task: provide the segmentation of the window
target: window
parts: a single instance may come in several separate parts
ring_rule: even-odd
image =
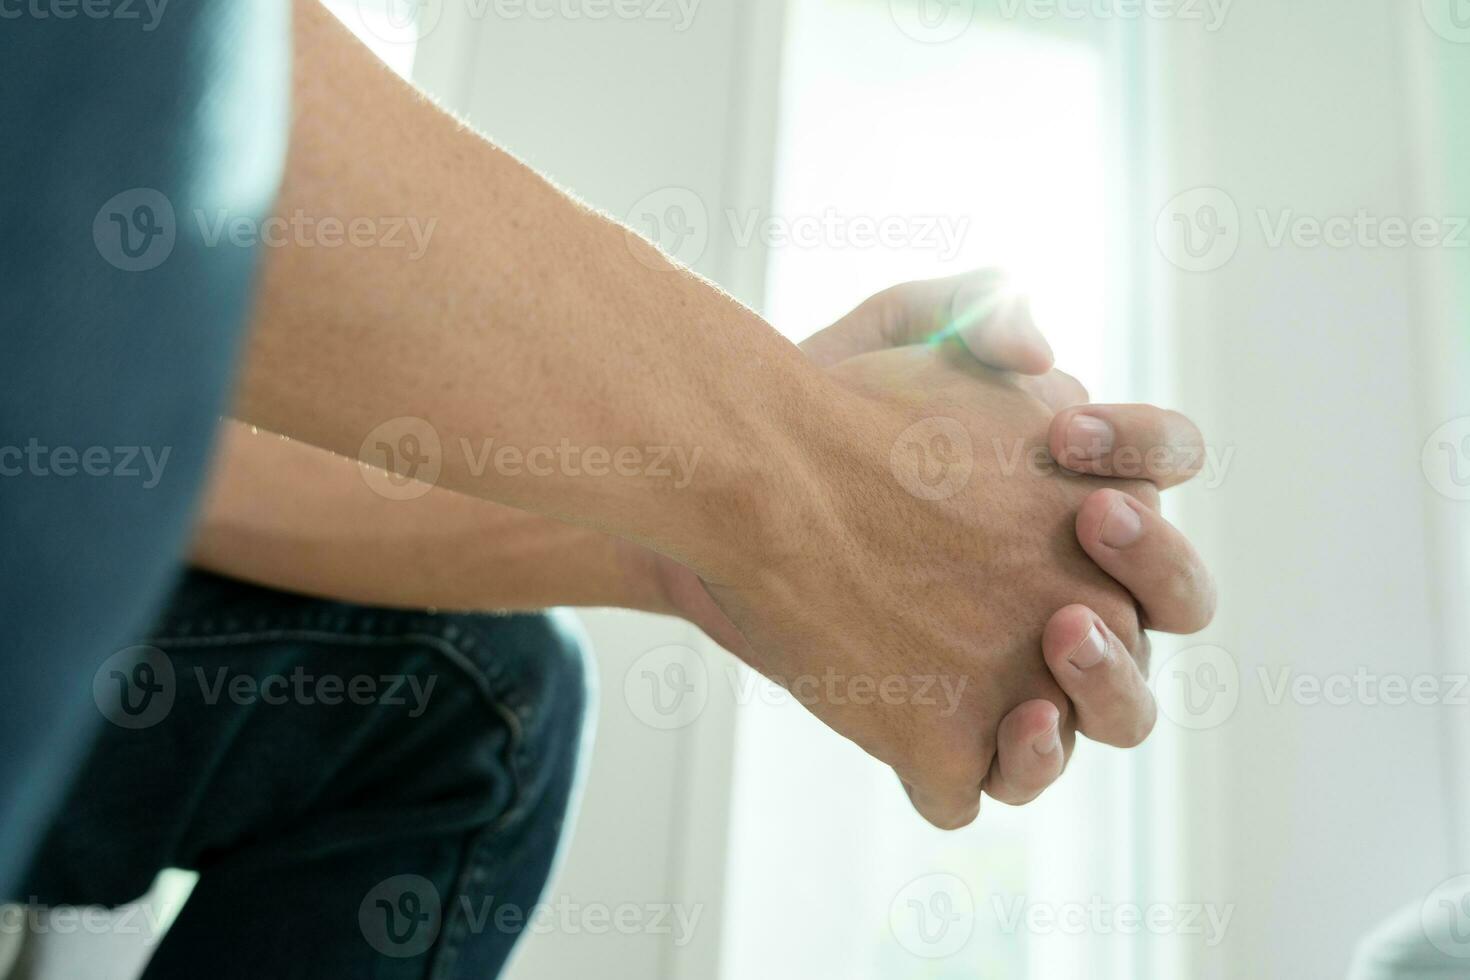
[[[323,0],[325,6],[335,15],[366,45],[400,76],[408,78],[412,71],[418,36],[416,19],[421,5],[413,0]]]
[[[1119,384],[1104,345],[1121,271],[1111,259],[1109,184],[1112,116],[1107,47],[1094,39],[1040,31],[1032,23],[979,20],[943,43],[926,43],[904,32],[903,0],[790,0],[775,181],[766,312],[779,329],[797,339],[830,322],[881,285],[1004,264],[1025,284],[1060,364],[1096,393]],[[1080,742],[1067,776],[1022,812],[986,800],[977,825],[952,835],[930,829],[912,812],[895,777],[793,704],[749,697],[740,711],[723,976],[789,980],[831,975],[856,980],[1137,975],[1129,938],[1027,926],[1032,908],[1062,912],[1092,900],[1127,902],[1135,863],[1134,770],[1141,759]],[[863,228],[887,229],[874,244],[859,235]]]

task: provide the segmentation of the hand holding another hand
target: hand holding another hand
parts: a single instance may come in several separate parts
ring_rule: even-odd
[[[1061,772],[1077,731],[1110,744],[1132,746],[1148,735],[1155,709],[1140,666],[1148,662],[1143,626],[1185,632],[1203,628],[1213,611],[1213,586],[1190,545],[1157,514],[1157,492],[1198,470],[1200,436],[1182,416],[1147,406],[1087,406],[1081,385],[1050,368],[1051,356],[1022,299],[1008,298],[996,276],[983,274],[897,286],[876,296],[802,346],[838,385],[857,455],[844,449],[823,463],[841,474],[823,490],[824,501],[778,549],[756,581],[701,584],[678,566],[664,569],[669,592],[684,613],[762,672],[782,680],[820,718],[896,769],[920,813],[941,827],[964,826],[978,813],[980,790],[1006,803],[1034,799]],[[874,700],[831,694],[886,684],[889,696]],[[957,696],[922,699],[917,695],[926,678]],[[1033,465],[1041,446],[1070,470]],[[1122,469],[1118,460],[1154,460],[1147,473]],[[794,681],[825,676],[803,696]],[[978,364],[1036,374],[1031,378],[988,369]],[[1146,480],[1104,480],[1117,471]]]

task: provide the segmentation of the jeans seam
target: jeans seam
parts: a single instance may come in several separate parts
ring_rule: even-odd
[[[222,647],[273,641],[330,643],[362,647],[373,647],[403,643],[420,644],[443,657],[469,679],[487,705],[506,724],[510,737],[503,756],[512,780],[511,799],[504,813],[491,823],[469,833],[459,869],[454,876],[449,895],[472,894],[471,889],[486,877],[485,843],[521,817],[532,801],[526,798],[526,785],[522,770],[530,762],[525,730],[518,714],[496,692],[486,671],[448,638],[431,633],[411,631],[390,635],[348,633],[330,630],[288,627],[203,635],[175,635],[172,631],[147,641],[163,649]],[[459,957],[460,948],[469,935],[469,920],[451,913],[444,918],[442,931],[425,975],[431,978],[451,976]],[[465,646],[476,648],[481,643],[471,630],[460,630]]]

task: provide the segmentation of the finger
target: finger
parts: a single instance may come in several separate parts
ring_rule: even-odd
[[[1097,742],[1129,748],[1142,742],[1152,730],[1156,719],[1156,703],[1140,668],[1128,651],[1097,615],[1083,605],[1071,605],[1054,614],[1043,632],[1043,654],[1052,674],[1073,705],[1078,731]]]
[[[922,817],[935,827],[945,830],[955,830],[969,825],[978,817],[981,803],[979,780],[971,787],[963,787],[938,790],[913,784],[899,776],[912,804]]]
[[[1050,348],[1036,327],[1028,303],[1009,285],[1002,270],[983,269],[956,276],[898,284],[871,297],[834,324],[810,337],[800,345],[810,360],[823,368],[857,355],[901,346],[938,341],[955,334],[982,363],[993,368],[1028,373],[1042,373],[1049,369],[1053,360]]]
[[[1033,800],[1059,777],[1064,768],[1067,755],[1061,716],[1056,705],[1047,699],[1036,699],[1024,703],[1011,710],[1002,720],[997,733],[997,752],[983,790],[995,800],[1011,805],[1022,805]]]
[[[1203,438],[1197,427],[1182,414],[1148,405],[1086,405],[1059,411],[1049,429],[1049,448],[1054,458],[1066,469],[1102,476],[1148,480],[1161,489],[1186,481],[1200,471],[1204,456]]]
[[[1145,626],[1167,632],[1190,634],[1206,627],[1214,615],[1216,600],[1215,584],[1199,556],[1186,537],[1151,508],[1127,494],[1111,489],[1099,489],[1084,500],[1075,522],[1078,541],[1093,561],[1131,592],[1143,610]]]
[[[1087,390],[1078,379],[1060,370],[1052,370],[1038,377],[1015,379],[1018,386],[1027,391],[1047,405],[1055,413],[1077,406],[1087,405],[1089,398]]]
[[[957,335],[976,359],[990,367],[1031,375],[1045,374],[1054,364],[1054,354],[1035,322],[1029,299],[1002,278],[983,279],[978,277],[961,285],[952,299],[949,331]]]
[[[934,730],[926,737],[910,761],[894,767],[913,805],[925,819],[940,829],[958,829],[974,821],[979,814],[982,783],[991,766],[994,754],[994,743],[965,727]]]

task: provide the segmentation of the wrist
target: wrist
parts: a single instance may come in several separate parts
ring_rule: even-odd
[[[761,375],[742,398],[743,412],[732,414],[725,445],[706,472],[691,484],[686,506],[696,525],[686,548],[668,553],[712,585],[728,585],[764,576],[788,554],[803,550],[833,519],[831,483],[842,470],[856,441],[852,419],[859,414],[852,395],[811,365],[794,346],[788,348],[790,356],[759,363]]]

